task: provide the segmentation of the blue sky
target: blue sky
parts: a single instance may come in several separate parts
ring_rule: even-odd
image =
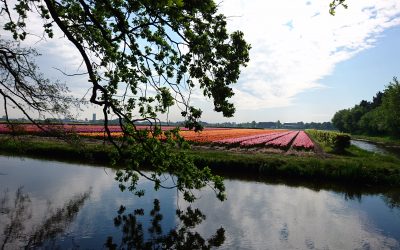
[[[338,9],[335,17],[328,15],[325,1],[281,1],[277,3],[259,1],[257,5],[251,5],[248,1],[233,0],[224,2],[224,4],[235,2],[227,8],[226,13],[238,13],[226,15],[239,16],[233,20],[234,27],[243,30],[252,44],[251,59],[256,62],[244,70],[236,88],[238,96],[234,97],[237,108],[236,116],[232,119],[225,119],[213,116],[213,120],[247,121],[275,121],[292,122],[329,121],[337,110],[352,107],[363,99],[370,100],[378,91],[382,91],[394,76],[400,76],[400,65],[398,61],[400,54],[399,43],[400,45],[400,4],[396,1],[349,1],[349,9]],[[255,28],[250,25],[257,24]]]
[[[315,121],[320,122],[329,121],[337,110],[352,107],[363,99],[370,100],[378,91],[382,91],[393,76],[400,76],[400,4],[400,0],[348,0],[348,10],[339,7],[336,16],[330,16],[328,12],[329,0],[279,0],[226,0],[220,3],[220,12],[228,16],[228,30],[243,30],[246,39],[252,46],[249,66],[244,68],[237,84],[233,86],[236,95],[232,98],[237,110],[235,117],[228,119],[213,111],[212,101],[203,97],[198,89],[193,92],[192,104],[203,109],[203,121],[214,122],[280,121],[285,122],[303,121],[308,122]],[[56,32],[56,38],[38,42],[36,36],[29,37],[23,44],[27,46],[34,46],[42,55],[37,61],[44,74],[53,80],[58,79],[68,84],[69,88],[76,97],[82,98],[90,87],[85,77],[66,78],[52,67],[59,68],[70,73],[81,72],[81,62],[75,48],[60,34]],[[76,118],[91,118],[93,113],[97,113],[97,118],[102,118],[101,109],[89,105],[83,112],[76,112]],[[29,26],[35,32],[42,29],[39,20],[32,17]],[[171,109],[169,120],[182,120],[177,110]],[[1,36],[9,36],[4,31],[0,31]],[[4,115],[4,111],[0,108],[0,116]],[[14,112],[13,117],[22,116]]]
[[[362,100],[367,100],[371,101],[373,97],[378,91],[382,91],[389,82],[395,76],[400,77],[400,65],[399,61],[400,55],[400,27],[394,27],[383,32],[381,38],[376,42],[375,47],[366,50],[358,54],[350,59],[337,64],[332,73],[319,81],[325,87],[307,91],[296,95],[292,105],[281,108],[265,109],[264,113],[274,118],[288,122],[295,121],[329,121],[333,115],[337,110],[349,108],[357,104]],[[256,111],[253,116],[257,117],[256,114],[262,112]]]

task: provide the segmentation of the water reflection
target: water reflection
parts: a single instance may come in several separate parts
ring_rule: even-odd
[[[127,213],[126,206],[121,205],[113,222],[114,226],[121,230],[121,240],[115,242],[113,236],[108,236],[105,240],[104,247],[108,249],[209,249],[220,246],[224,243],[225,237],[225,231],[222,227],[217,230],[213,236],[208,239],[203,238],[200,234],[193,229],[204,221],[207,217],[198,209],[193,209],[187,206],[186,210],[176,210],[176,215],[179,222],[176,228],[171,230],[165,234],[161,224],[163,217],[161,213],[161,205],[159,199],[153,200],[153,208],[148,214],[148,220],[150,220],[150,225],[146,231],[141,221],[145,215],[145,208],[136,209],[131,213]],[[0,238],[0,249],[35,249],[40,248],[51,249],[64,248],[67,246],[61,243],[62,237],[68,227],[73,223],[86,200],[90,198],[91,190],[81,194],[76,195],[61,207],[57,208],[53,208],[49,202],[45,215],[40,221],[40,223],[32,223],[32,214],[36,212],[32,210],[32,202],[29,195],[23,192],[23,187],[19,187],[16,192],[13,198],[10,198],[9,191],[5,190],[0,198],[0,208],[1,224],[0,229],[3,233]],[[68,248],[79,249],[79,244],[71,240],[71,244]]]
[[[226,181],[238,181],[248,183],[256,183],[268,185],[280,185],[296,189],[298,188],[303,189],[309,189],[315,192],[326,191],[337,193],[345,200],[362,202],[362,198],[366,196],[374,196],[381,197],[387,206],[394,208],[400,208],[400,188],[398,187],[372,186],[352,185],[348,183],[339,183],[330,181],[318,180],[314,180],[312,181],[292,178],[264,177],[256,177],[253,175],[248,175],[233,173],[225,173],[224,177]]]
[[[391,190],[385,193],[385,195],[382,195],[382,198],[387,205],[389,207],[393,209],[400,209],[400,190],[396,189],[398,190]]]
[[[160,201],[156,198],[153,203],[153,208],[149,213],[151,224],[147,230],[147,234],[139,218],[145,215],[144,209],[135,209],[134,212],[126,214],[126,207],[121,205],[114,220],[115,227],[120,228],[122,232],[122,238],[119,245],[115,243],[113,237],[109,236],[104,246],[109,249],[196,249],[209,249],[220,246],[224,243],[225,237],[225,231],[221,226],[213,236],[206,240],[197,232],[192,229],[201,224],[207,217],[198,209],[193,209],[187,206],[186,211],[177,210],[176,215],[180,222],[178,226],[167,234],[163,236],[163,230],[160,223],[163,219],[163,216],[160,212]]]
[[[228,191],[228,202],[218,203],[210,201],[211,196],[202,191],[202,199],[193,205],[208,214],[208,220],[195,229],[205,234],[210,226],[221,225],[226,229],[226,240],[223,249],[230,249],[234,248],[241,249],[400,249],[400,212],[398,208],[393,209],[385,205],[382,195],[347,195],[343,193],[335,193],[324,190],[316,191],[303,187],[289,187],[285,185],[267,185],[263,183],[230,181],[225,184]]]
[[[208,249],[224,244],[224,229],[217,227],[214,231],[216,235],[206,238],[193,229],[206,220],[206,216],[200,210],[196,209],[177,210],[176,201],[176,192],[172,190],[162,190],[158,192],[148,192],[145,197],[139,198],[128,192],[120,192],[118,185],[114,180],[113,170],[83,166],[74,166],[58,162],[33,160],[25,158],[0,157],[0,171],[6,173],[8,177],[0,179],[0,191],[5,190],[0,198],[0,249],[32,248],[91,249],[107,248],[112,249],[163,249],[167,248],[196,249]],[[151,191],[154,184],[141,180],[138,187]],[[26,186],[24,188],[16,187],[18,183]]]
[[[189,246],[208,247],[219,246],[224,249],[400,249],[400,189],[362,188],[339,186],[328,183],[271,180],[229,176],[225,182],[228,193],[228,200],[222,203],[217,200],[211,190],[203,190],[198,193],[199,201],[193,204],[188,204],[173,190],[161,190],[151,193],[153,185],[147,181],[141,180],[138,187],[147,191],[144,197],[138,198],[127,192],[120,192],[111,169],[68,164],[57,162],[5,157],[0,157],[0,178],[0,192],[9,189],[7,199],[4,192],[0,194],[0,244],[3,244],[6,234],[1,226],[10,224],[10,206],[15,200],[18,188],[23,185],[20,197],[24,197],[24,212],[21,220],[24,229],[14,241],[5,245],[6,250],[15,244],[22,247],[28,244],[27,231],[31,236],[53,214],[60,209],[65,207],[69,200],[77,200],[77,196],[84,194],[92,187],[89,197],[85,199],[71,220],[65,220],[67,226],[56,230],[49,230],[55,234],[40,233],[47,236],[36,241],[46,246],[53,244],[63,249],[87,249],[144,247],[162,248],[166,246],[185,248]],[[190,207],[176,214],[176,209]],[[52,209],[48,212],[49,202]]]
[[[5,190],[0,201],[0,212],[1,222],[0,229],[3,233],[0,238],[1,245],[1,249],[10,249],[23,248],[28,249],[41,247],[46,243],[46,248],[51,247],[53,250],[56,246],[56,237],[64,233],[65,229],[73,222],[80,209],[84,204],[86,200],[90,197],[90,190],[84,193],[76,195],[61,207],[55,209],[49,202],[45,215],[41,220],[41,222],[36,224],[31,222],[32,216],[32,203],[28,194],[24,193],[23,187],[19,187],[16,192],[14,198],[10,198],[8,190]]]
[[[399,147],[395,147],[385,146],[377,144],[371,142],[356,140],[351,140],[351,144],[356,146],[367,151],[383,154],[389,155],[393,155],[399,157],[400,157],[400,149]]]

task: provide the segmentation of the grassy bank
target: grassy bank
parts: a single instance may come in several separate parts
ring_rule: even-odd
[[[14,138],[7,136],[2,136],[0,139],[0,153],[8,155],[27,156],[36,158],[60,160],[70,162],[97,164],[107,165],[111,165],[111,155],[113,151],[112,147],[108,145],[104,145],[101,143],[94,143],[84,144],[76,142],[67,142],[51,138],[39,137],[18,137]]]
[[[395,158],[370,153],[352,146],[348,152],[348,155],[342,156],[332,155],[327,158],[322,158],[314,156],[296,156],[273,154],[242,154],[226,152],[206,151],[201,151],[191,152],[195,158],[198,165],[203,166],[209,166],[215,171],[222,174],[231,171],[256,174],[262,176],[272,176],[305,179],[315,181],[331,181],[364,185],[381,185],[400,186],[400,161]]]
[[[308,155],[300,156],[277,154],[233,152],[210,149],[190,150],[186,152],[193,156],[197,165],[201,167],[208,166],[215,172],[221,175],[233,173],[261,177],[266,176],[323,182],[324,181],[333,181],[339,183],[348,183],[356,185],[400,186],[400,160],[393,157],[370,153],[352,146],[347,151],[345,155]],[[80,144],[63,142],[50,138],[36,138],[12,139],[3,136],[0,140],[0,152],[4,154],[21,155],[76,162],[85,162],[106,165],[110,166],[112,147],[101,142]]]

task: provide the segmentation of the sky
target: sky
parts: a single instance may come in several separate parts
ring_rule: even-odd
[[[394,76],[400,76],[400,47],[400,0],[348,0],[348,9],[338,8],[334,17],[329,14],[329,0],[302,1],[298,0],[226,0],[219,3],[219,12],[228,16],[228,31],[243,30],[247,42],[251,44],[250,61],[247,67],[243,69],[238,82],[233,86],[235,94],[232,100],[236,107],[236,112],[234,118],[225,118],[220,114],[213,111],[212,101],[202,96],[200,91],[195,92],[192,98],[193,105],[198,106],[203,110],[202,120],[208,122],[261,122],[266,121],[297,122],[319,122],[330,121],[336,111],[353,106],[363,100],[371,100],[378,91],[382,91]],[[91,86],[83,76],[65,78],[54,66],[70,73],[81,72],[80,61],[74,48],[59,34],[56,38],[38,42],[36,38],[29,38],[25,43],[36,47],[42,56],[36,60],[42,72],[51,79],[59,79],[66,82],[73,94],[81,99]],[[97,118],[101,119],[101,110],[90,106],[82,112],[76,112],[77,118],[91,118],[93,113],[97,113]],[[173,108],[168,118],[172,121],[183,120]],[[30,25],[33,30],[40,30],[40,24],[33,19]],[[0,34],[7,37],[2,29]],[[0,110],[0,116],[4,115],[4,111]]]

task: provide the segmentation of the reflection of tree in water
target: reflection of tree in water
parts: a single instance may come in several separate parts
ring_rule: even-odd
[[[394,208],[400,209],[400,190],[396,189],[397,190],[392,190],[389,192],[385,193],[382,197],[384,201],[389,207],[393,209]]]
[[[1,217],[7,217],[9,221],[9,224],[4,224],[4,220],[1,219],[3,225],[5,225],[4,229],[3,234],[4,239],[2,240],[1,249],[5,249],[6,245],[12,242],[17,239],[21,239],[25,238],[24,232],[25,228],[24,223],[31,218],[32,213],[30,207],[30,200],[29,196],[22,193],[22,188],[20,187],[16,192],[14,203],[10,204],[8,193],[8,190],[4,191],[4,195],[1,199],[0,206],[0,213]]]
[[[345,200],[354,200],[360,203],[362,202],[364,196],[368,196],[379,195],[388,207],[394,209],[400,209],[400,187],[382,186],[367,186],[354,184],[327,181],[323,180],[307,180],[295,178],[292,179],[282,178],[264,177],[260,178],[253,175],[247,175],[240,173],[230,172],[227,179],[227,173],[224,174],[225,179],[245,181],[251,183],[264,183],[268,185],[283,185],[294,188],[306,188],[318,192],[323,191],[334,192],[342,195]]]
[[[176,214],[181,223],[175,230],[171,230],[168,234],[162,236],[162,228],[160,224],[163,218],[162,214],[160,212],[160,203],[156,198],[154,201],[153,208],[150,213],[151,218],[151,225],[148,230],[150,236],[149,239],[145,239],[145,234],[142,223],[139,221],[139,217],[144,215],[144,209],[136,209],[133,213],[125,214],[126,207],[122,206],[120,208],[117,217],[114,218],[114,225],[121,228],[122,232],[122,237],[120,246],[113,242],[113,239],[110,235],[104,245],[109,249],[183,249],[208,249],[221,246],[225,240],[225,231],[222,227],[216,231],[215,235],[206,240],[198,233],[192,230],[206,218],[198,208],[193,210],[190,206],[185,210],[187,211],[177,210]]]
[[[45,241],[50,240],[50,243],[54,245],[56,236],[64,232],[73,221],[86,200],[90,197],[90,191],[75,196],[67,202],[61,207],[56,209],[52,209],[49,204],[46,214],[46,216],[39,225],[33,226],[31,230],[26,230],[26,225],[31,222],[30,220],[32,216],[32,205],[28,194],[23,194],[22,187],[17,189],[14,200],[11,202],[7,191],[5,191],[3,196],[0,201],[0,214],[3,230],[3,234],[1,240],[1,249],[5,249],[8,244],[14,247],[18,246],[22,248],[34,248],[42,246]]]

